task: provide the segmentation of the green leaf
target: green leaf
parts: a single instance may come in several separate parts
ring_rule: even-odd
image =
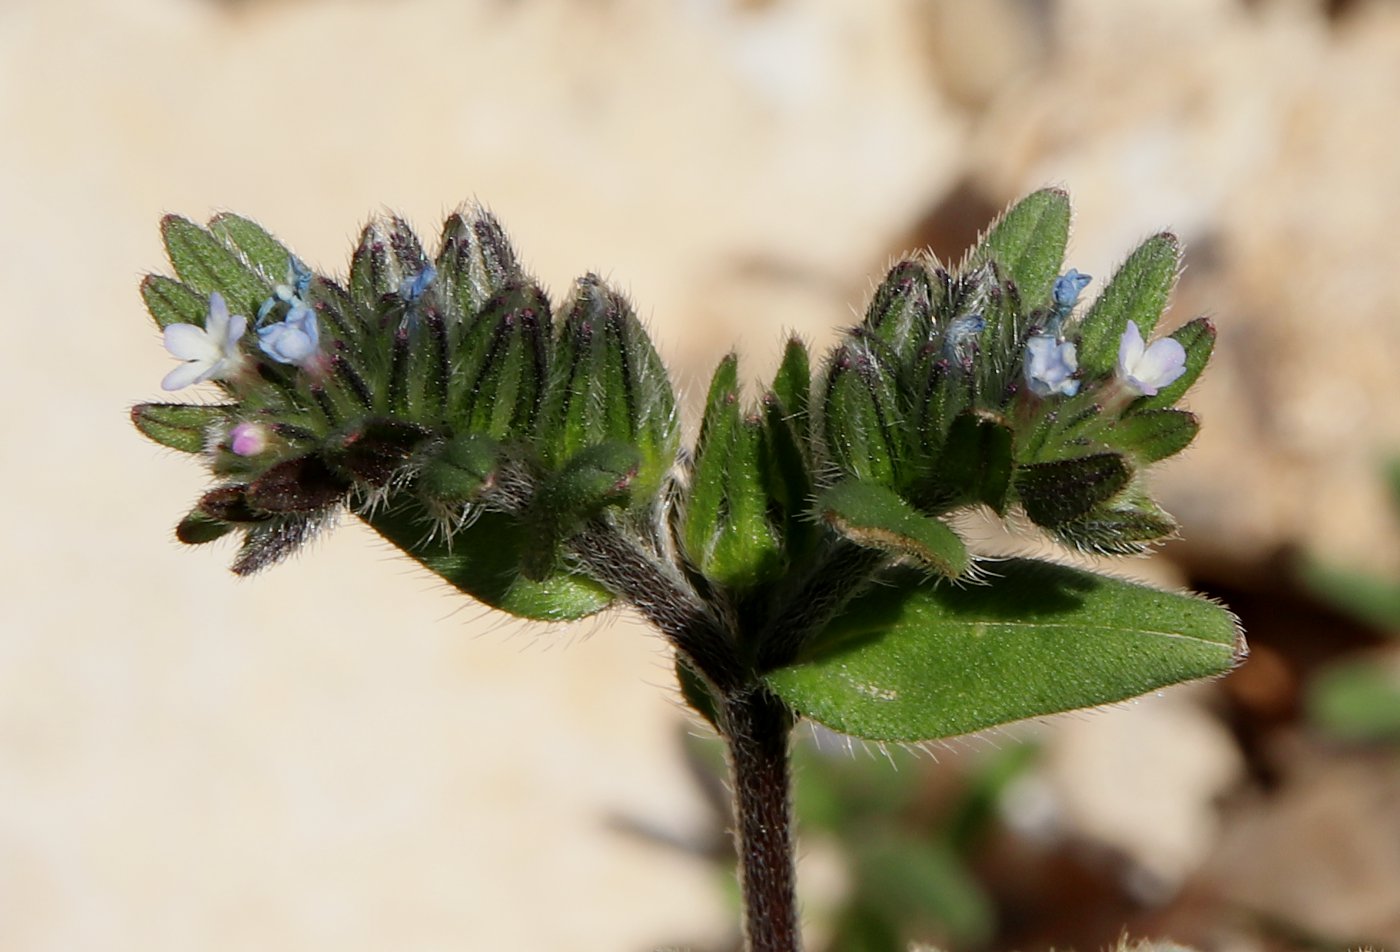
[[[134,406],[131,411],[132,421],[141,433],[157,443],[185,453],[198,454],[204,452],[210,428],[227,420],[230,413],[236,410],[236,406],[193,405],[169,403],[145,403]]]
[[[965,272],[990,261],[996,261],[1004,275],[1014,281],[1024,307],[1030,309],[1048,303],[1053,282],[1061,268],[1068,239],[1071,211],[1068,194],[1060,189],[1043,189],[1028,196],[1010,208],[996,221],[973,253]]]
[[[1118,453],[1100,453],[1067,460],[1059,460],[1025,465],[1016,470],[1015,481],[1017,493],[1027,514],[1037,525],[1052,528],[1083,516],[1099,504],[1110,499],[1126,486],[1132,474],[1124,459]]]
[[[730,432],[730,446],[723,472],[724,488],[717,527],[700,564],[706,578],[735,590],[743,591],[773,580],[783,571],[785,561],[782,545],[769,521],[770,501],[761,454],[763,431],[760,421],[743,418]]]
[[[1216,337],[1216,331],[1209,319],[1202,317],[1189,322],[1168,336],[1181,343],[1186,352],[1185,373],[1169,386],[1160,389],[1156,395],[1142,398],[1132,405],[1131,412],[1135,413],[1147,410],[1170,407],[1177,403],[1197,379],[1205,368],[1212,353]]]
[[[965,545],[959,536],[939,519],[922,514],[895,492],[876,484],[854,479],[845,479],[823,491],[817,498],[816,509],[823,519],[840,533],[858,544],[879,549],[914,560],[933,572],[951,578],[959,577],[967,570],[969,559]]]
[[[1306,704],[1310,721],[1332,734],[1349,741],[1368,742],[1400,740],[1400,670],[1374,659],[1365,659],[1332,664],[1312,679],[1308,686]]]
[[[253,221],[225,211],[209,221],[209,231],[239,252],[266,280],[274,285],[285,280],[290,264],[292,254],[281,242]]]
[[[725,472],[728,465],[734,431],[739,425],[737,369],[737,356],[731,353],[720,362],[712,377],[696,446],[689,487],[682,512],[681,537],[687,556],[694,565],[703,569],[716,538],[723,528],[721,520],[726,488]]]
[[[1137,248],[1118,270],[1085,315],[1079,328],[1078,363],[1083,376],[1090,377],[1107,374],[1115,368],[1120,341],[1129,321],[1135,321],[1145,341],[1149,339],[1166,305],[1180,267],[1180,244],[1173,234],[1164,232],[1150,238]]]
[[[430,533],[431,523],[418,506],[402,503],[381,508],[361,517],[382,536],[456,588],[490,606],[524,618],[548,621],[565,621],[585,617],[608,607],[613,597],[599,584],[584,576],[562,570],[539,580],[527,578],[520,570],[523,555],[531,541],[523,524],[501,512],[484,512],[472,524],[452,534],[450,546],[440,533]]]
[[[1299,573],[1306,586],[1316,595],[1342,612],[1382,631],[1400,635],[1400,581],[1394,581],[1332,564],[1310,557],[1304,559],[1299,567]]]
[[[1195,415],[1186,411],[1167,409],[1154,409],[1132,414],[1112,423],[1104,432],[1104,440],[1109,445],[1132,454],[1139,463],[1145,465],[1165,459],[1183,450],[1194,438],[1199,429],[1199,421]]]
[[[807,429],[803,416],[790,413],[774,391],[765,396],[762,405],[763,434],[759,454],[772,516],[779,524],[779,533],[790,556],[795,561],[807,554],[819,541],[821,528],[807,518],[807,508],[813,489],[813,474],[805,436]]]
[[[810,644],[798,662],[767,674],[766,683],[800,714],[838,731],[873,740],[913,742],[963,734],[1022,719],[1126,699],[1172,683],[1226,673],[1244,654],[1244,641],[1234,618],[1220,606],[1199,597],[1170,593],[1050,563],[1019,559],[990,563],[984,585],[931,585],[915,573],[900,573],[857,598]]]
[[[214,541],[234,530],[234,525],[211,517],[196,509],[187,514],[176,527],[176,538],[182,543],[188,545],[199,545]]]
[[[807,348],[801,340],[795,337],[789,340],[785,348],[784,355],[773,382],[771,392],[777,400],[799,441],[805,441],[808,428],[808,417],[811,383],[810,363]]]
[[[1177,530],[1177,522],[1142,491],[1130,488],[1128,492],[1106,504],[1096,507],[1081,517],[1047,527],[1054,536],[1067,545],[1088,553],[1107,555],[1141,554],[1149,544],[1171,537]]]
[[[713,583],[743,591],[770,580],[784,568],[784,551],[770,519],[780,508],[782,500],[773,498],[774,483],[782,481],[781,460],[772,459],[771,435],[762,419],[741,417],[738,399],[737,358],[731,353],[719,364],[712,378],[695,452],[690,483],[682,508],[680,535],[688,560]]]
[[[892,924],[909,925],[911,919],[924,929],[935,928],[964,945],[978,945],[990,938],[995,928],[995,908],[966,864],[947,844],[932,839],[887,829],[874,831],[852,844],[855,862],[854,877],[859,903]]]
[[[192,222],[171,214],[162,220],[162,232],[169,257],[178,277],[196,291],[206,295],[217,291],[225,297],[231,313],[251,317],[272,291],[269,283],[257,275],[218,239]]]
[[[173,324],[187,323],[204,328],[208,310],[208,296],[200,294],[180,282],[161,275],[148,275],[142,282],[140,289],[144,302],[157,325],[162,329]]]

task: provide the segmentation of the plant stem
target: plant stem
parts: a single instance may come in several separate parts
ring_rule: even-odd
[[[750,952],[800,952],[801,944],[796,904],[794,848],[789,790],[788,742],[793,720],[785,704],[760,685],[727,697],[722,708],[723,730],[727,741],[735,806],[737,851],[740,857],[740,881],[744,902],[746,944]]]

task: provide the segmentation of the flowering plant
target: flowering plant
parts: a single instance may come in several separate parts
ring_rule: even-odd
[[[224,398],[215,404],[143,403],[132,409],[137,428],[157,442],[202,458],[215,482],[175,530],[190,545],[238,534],[234,571],[245,575],[280,561],[339,512],[350,511],[464,594],[516,616],[554,621],[581,618],[620,602],[642,614],[672,645],[682,694],[730,748],[748,940],[757,951],[798,948],[786,742],[800,717],[873,741],[918,742],[1136,695],[1176,681],[1226,672],[1244,651],[1234,619],[1217,605],[1041,560],[976,558],[950,520],[971,507],[1023,515],[1054,538],[1086,552],[1132,554],[1176,532],[1176,522],[1148,495],[1145,470],[1184,448],[1198,431],[1197,417],[1174,406],[1206,366],[1215,337],[1201,318],[1148,345],[1180,265],[1177,239],[1161,233],[1137,248],[1088,308],[1078,306],[1089,276],[1061,269],[1071,214],[1064,192],[1046,189],[1008,209],[957,269],[920,256],[897,263],[875,292],[866,314],[813,375],[806,346],[792,339],[772,384],[746,406],[733,354],[713,374],[695,447],[682,451],[671,379],[627,300],[594,275],[581,277],[558,307],[521,267],[496,219],[478,207],[450,216],[431,258],[404,221],[387,217],[366,226],[345,281],[314,272],[255,223],[221,214],[205,228],[172,216],[162,226],[175,277],[148,276],[141,292],[179,366],[164,379],[166,390],[209,382]]]

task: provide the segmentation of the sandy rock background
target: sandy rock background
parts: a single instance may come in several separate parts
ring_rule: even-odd
[[[164,267],[156,221],[168,210],[201,220],[226,207],[262,221],[316,267],[342,270],[362,218],[390,206],[433,235],[445,210],[475,196],[498,212],[531,269],[558,294],[574,275],[596,268],[633,295],[693,401],[717,358],[734,346],[755,380],[774,364],[785,329],[828,343],[893,254],[921,243],[954,257],[1005,202],[1046,182],[1068,186],[1078,207],[1071,263],[1102,279],[1142,236],[1172,226],[1188,244],[1188,264],[1169,325],[1208,310],[1221,330],[1217,360],[1189,402],[1207,421],[1196,448],[1164,469],[1157,485],[1187,532],[1147,574],[1239,591],[1242,605],[1268,604],[1269,560],[1291,547],[1400,572],[1400,550],[1374,464],[1400,445],[1393,386],[1400,357],[1400,150],[1390,117],[1400,97],[1400,6],[1378,0],[932,2],[812,0],[274,2],[19,0],[0,7],[0,274],[10,331],[0,354],[0,527],[0,950],[643,949],[666,943],[723,944],[731,916],[717,871],[696,857],[617,832],[617,817],[684,833],[709,821],[675,743],[679,712],[661,647],[624,615],[551,632],[504,622],[453,596],[357,526],[346,524],[290,564],[247,582],[227,574],[228,550],[182,550],[168,531],[203,485],[198,469],[140,439],[125,418],[131,403],[154,398],[169,361],[135,291],[141,274]],[[1268,803],[1234,827],[1215,808],[1253,769],[1219,719],[1202,720],[1220,696],[1176,692],[1133,709],[1157,720],[1159,789],[1184,776],[1178,803],[1094,797],[1126,769],[1112,714],[1062,721],[1038,784],[1072,834],[1136,857],[1157,902],[1213,868],[1226,901],[1299,914],[1311,929],[1400,944],[1400,874],[1392,852],[1339,874],[1358,900],[1344,915],[1286,874],[1292,859],[1270,855],[1270,877],[1247,879],[1254,847],[1323,816],[1395,825],[1394,798],[1338,807],[1322,793],[1328,772],[1307,771],[1299,802]],[[1245,707],[1291,677],[1241,679]]]

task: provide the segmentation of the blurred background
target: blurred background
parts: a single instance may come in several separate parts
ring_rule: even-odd
[[[1175,228],[1189,249],[1169,326],[1211,312],[1221,334],[1216,360],[1188,403],[1206,422],[1196,446],[1159,472],[1158,491],[1185,527],[1183,540],[1117,570],[1221,597],[1244,619],[1254,654],[1227,680],[890,758],[827,736],[799,751],[803,903],[813,949],[902,949],[913,939],[967,949],[1103,948],[1123,931],[1241,952],[1400,944],[1400,519],[1392,503],[1400,429],[1395,393],[1400,354],[1400,5],[1382,0],[982,0],[672,0],[358,0],[8,0],[0,5],[0,276],[12,338],[0,350],[0,532],[0,950],[733,949],[735,912],[713,749],[679,705],[661,646],[625,613],[553,631],[504,621],[459,598],[349,521],[290,564],[248,581],[228,574],[229,549],[181,550],[170,529],[205,483],[199,469],[137,436],[126,416],[172,366],[136,292],[142,274],[165,267],[156,223],[166,211],[202,220],[225,208],[260,220],[315,268],[341,273],[365,216],[392,207],[432,236],[453,205],[477,197],[501,216],[529,267],[557,294],[590,268],[631,292],[694,406],[718,357],[737,347],[749,380],[769,373],[786,330],[825,348],[896,254],[922,245],[955,259],[1004,203],[1046,183],[1068,187],[1078,210],[1069,263],[1102,281],[1142,237]]]

